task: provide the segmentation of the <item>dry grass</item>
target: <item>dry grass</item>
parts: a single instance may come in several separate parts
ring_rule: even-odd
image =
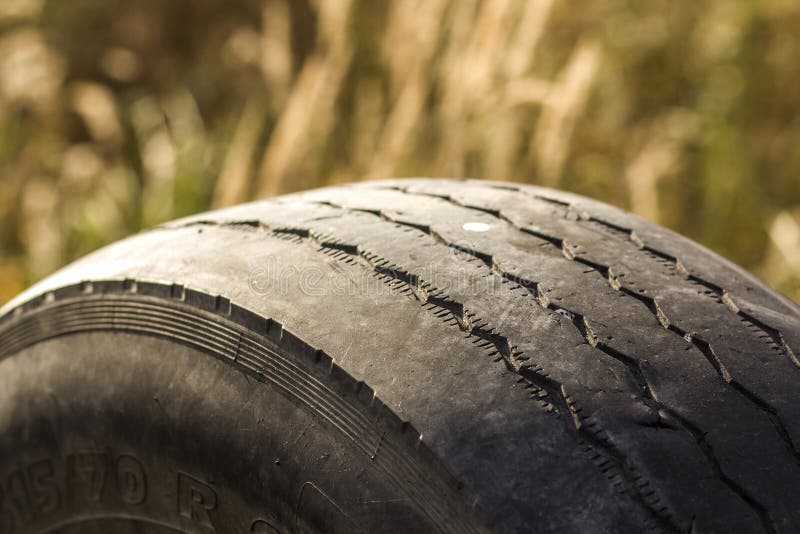
[[[387,3],[364,0],[105,1],[12,0],[0,4],[0,302],[74,257],[129,233],[187,213],[323,184],[390,176],[469,176],[540,183],[598,197],[681,231],[754,270],[796,299],[800,299],[800,74],[798,33],[800,6],[785,0],[719,0],[702,3],[660,0],[636,6],[620,0],[573,2],[546,0],[399,0]]]

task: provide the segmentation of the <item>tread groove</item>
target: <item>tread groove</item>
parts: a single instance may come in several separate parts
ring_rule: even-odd
[[[588,214],[579,209],[569,202],[563,201],[538,194],[534,194],[521,187],[492,184],[486,184],[487,188],[513,191],[546,202],[556,205],[575,212],[579,221],[603,227],[612,235],[625,241],[630,241],[639,249],[650,255],[658,258],[662,264],[673,269],[685,279],[690,282],[705,288],[709,296],[726,305],[730,311],[766,334],[779,349],[796,367],[800,368],[800,359],[789,346],[785,339],[778,329],[772,327],[744,312],[735,304],[730,293],[722,287],[689,272],[680,259],[650,246],[643,241],[634,230]],[[436,195],[436,197],[468,209],[475,209],[491,214],[491,211],[483,210],[477,207],[464,205],[447,196]],[[434,196],[423,192],[410,191],[406,188],[396,187],[396,190],[413,195]],[[523,231],[552,242],[554,238],[536,234],[524,228],[518,228]],[[498,217],[515,226],[500,213]],[[557,246],[561,247],[560,242]]]
[[[673,325],[659,307],[657,301],[651,297],[635,292],[613,280],[608,266],[602,266],[583,260],[582,263],[594,268],[611,287],[643,302],[665,328],[697,347],[703,354],[725,383],[731,385],[734,379],[722,363],[709,343],[691,333],[683,331]],[[800,464],[800,451],[791,439],[787,439],[789,435],[785,425],[774,407],[754,393],[737,382],[738,386],[731,388],[759,409],[775,427],[784,443],[798,464]],[[506,217],[500,214],[499,218],[517,230],[544,239],[560,250],[565,257],[572,259],[566,252],[565,241],[560,238],[543,234],[517,225]],[[397,191],[413,196],[433,196],[456,206],[469,210],[484,211],[462,203],[449,196],[434,195],[401,187],[395,187]],[[633,230],[609,223],[582,213],[578,212],[578,221],[590,220],[612,228],[617,232],[622,231],[628,233],[632,242],[641,244],[640,249],[645,247]],[[729,294],[714,284],[693,276],[695,282],[713,292],[719,303],[723,304],[726,299],[732,302]],[[666,261],[679,272],[687,272],[681,262],[672,256],[648,247],[647,251]],[[781,336],[779,341],[785,355],[795,363],[788,345]],[[533,195],[519,187],[518,192],[549,202],[554,200]],[[568,209],[573,209],[571,204],[561,201],[551,202]],[[736,315],[747,320],[739,310]],[[779,335],[779,331],[771,329]],[[728,310],[733,311],[727,304]]]
[[[660,263],[666,267],[672,269],[689,282],[703,288],[702,293],[725,306],[730,312],[736,315],[744,322],[768,338],[796,367],[800,368],[800,360],[788,345],[778,329],[772,327],[744,312],[736,305],[730,293],[720,286],[689,272],[680,259],[649,246],[640,239],[633,229],[627,228],[591,216],[579,218],[583,221],[587,221],[611,229],[617,237],[627,236],[628,240],[632,242],[641,250],[651,256],[658,258]],[[573,207],[568,204],[569,209]]]

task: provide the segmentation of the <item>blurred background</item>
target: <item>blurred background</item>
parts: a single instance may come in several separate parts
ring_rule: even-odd
[[[649,0],[490,0],[1,0],[0,5],[0,303],[72,259],[136,231],[179,216],[252,199],[331,183],[392,176],[464,176],[534,183],[561,188],[602,199],[681,232],[754,271],[796,300],[800,300],[800,3],[795,0]]]

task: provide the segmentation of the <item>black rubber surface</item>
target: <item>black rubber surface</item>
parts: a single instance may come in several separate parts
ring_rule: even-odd
[[[601,203],[552,190],[479,181],[402,180],[321,189],[191,217],[114,244],[70,266],[26,292],[3,309],[0,324],[0,524],[1,532],[429,532],[796,532],[800,530],[800,387],[800,308],[742,270],[688,240]]]

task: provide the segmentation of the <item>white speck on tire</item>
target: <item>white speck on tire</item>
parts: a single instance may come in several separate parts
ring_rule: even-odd
[[[463,229],[468,231],[477,232],[485,232],[490,229],[490,225],[485,223],[479,222],[468,222],[463,224]]]

